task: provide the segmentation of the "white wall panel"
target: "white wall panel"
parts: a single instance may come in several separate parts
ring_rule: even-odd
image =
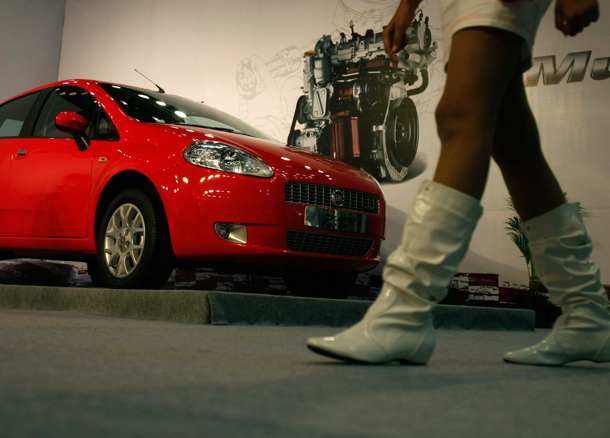
[[[65,0],[0,0],[0,79],[0,102],[5,100],[20,92],[57,80],[62,36]]]
[[[152,87],[132,69],[137,68],[169,92],[200,100],[243,118],[284,141],[287,137],[296,101],[302,93],[303,52],[314,49],[316,41],[324,35],[332,35],[335,41],[341,32],[349,33],[349,22],[354,22],[356,32],[362,33],[370,28],[378,31],[390,20],[398,0],[311,0],[304,2],[287,2],[283,0],[181,0],[67,0],[65,26],[59,75],[61,79],[77,77],[91,78]],[[554,85],[545,85],[543,80],[527,90],[539,123],[544,147],[571,200],[580,200],[591,215],[588,220],[595,243],[594,254],[606,283],[610,283],[610,195],[607,172],[610,167],[610,155],[607,151],[609,86],[608,74],[610,14],[602,0],[602,20],[581,36],[568,40],[553,28],[552,6],[541,27],[534,57],[555,57],[557,68],[570,53],[592,52],[582,81],[568,82],[568,75]],[[439,44],[437,60],[430,65],[430,84],[424,93],[414,98],[419,113],[420,137],[419,153],[406,181],[383,184],[389,202],[388,229],[390,237],[383,249],[384,258],[395,246],[409,205],[420,179],[432,176],[439,149],[433,114],[444,84],[438,10],[436,2],[427,0],[422,4],[429,21],[433,39]],[[509,215],[505,200],[508,196],[498,170],[494,165],[483,202],[486,212],[474,237],[470,252],[462,268],[466,272],[489,272],[502,274],[501,280],[523,284],[527,282],[524,262],[504,230],[504,222]],[[594,63],[599,74],[591,76]]]

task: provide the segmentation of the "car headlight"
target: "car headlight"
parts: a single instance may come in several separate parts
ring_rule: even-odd
[[[274,174],[270,166],[255,156],[239,148],[218,142],[210,141],[197,141],[189,146],[184,153],[185,160],[193,165],[226,172],[264,178],[271,178]]]

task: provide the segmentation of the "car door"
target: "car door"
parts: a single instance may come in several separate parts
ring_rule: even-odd
[[[90,121],[95,120],[99,105],[95,98],[86,90],[79,87],[66,85],[53,88],[48,94],[36,121],[30,138],[24,138],[17,149],[12,150],[13,156],[10,171],[10,191],[9,212],[11,220],[10,228],[12,236],[72,238],[87,237],[87,221],[90,189],[91,185],[91,161],[95,142],[86,150],[80,151],[74,137],[60,131],[55,124],[55,116],[64,111],[71,111],[81,115]]]
[[[10,201],[11,195],[9,187],[9,182],[12,159],[24,143],[23,132],[26,128],[25,124],[32,109],[37,100],[42,92],[38,91],[12,100],[0,106],[0,236],[6,236],[10,234],[9,228],[11,211],[10,206]]]

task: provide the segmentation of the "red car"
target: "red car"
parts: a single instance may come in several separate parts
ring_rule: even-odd
[[[380,246],[385,234],[385,203],[381,188],[373,177],[344,163],[278,143],[242,121],[206,105],[163,92],[89,80],[70,80],[39,87],[0,104],[0,252],[4,258],[21,257],[86,261],[94,283],[110,288],[157,288],[163,285],[176,265],[205,265],[213,262],[279,267],[295,287],[311,287],[307,281],[295,282],[297,278],[335,287],[338,281],[375,267],[379,261]]]

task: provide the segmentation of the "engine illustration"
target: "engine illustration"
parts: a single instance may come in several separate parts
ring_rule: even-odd
[[[398,54],[399,60],[397,64],[385,53],[382,34],[369,29],[362,35],[355,33],[352,23],[350,40],[342,33],[338,42],[334,43],[331,36],[324,36],[317,42],[313,51],[305,53],[303,76],[303,95],[298,99],[288,139],[288,144],[342,160],[356,167],[364,169],[378,178],[398,182],[405,178],[417,152],[419,137],[419,122],[417,109],[411,97],[424,91],[428,85],[428,66],[436,57],[437,44],[432,39],[427,17],[420,12],[407,31],[409,39],[407,46]]]

